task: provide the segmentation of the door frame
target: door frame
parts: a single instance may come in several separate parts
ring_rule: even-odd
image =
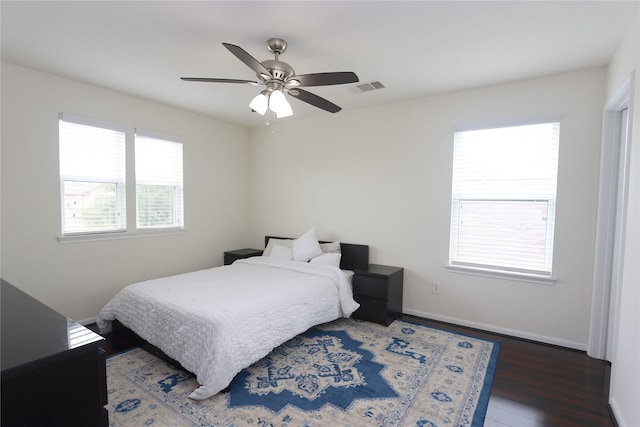
[[[617,330],[615,313],[617,313],[621,270],[622,266],[621,256],[624,243],[624,230],[629,168],[630,123],[632,116],[633,72],[605,106],[603,116],[603,134],[602,138],[597,220],[591,313],[587,354],[591,357],[612,361],[613,357],[614,340]],[[622,139],[621,126],[622,111],[628,109],[628,119],[627,134]]]

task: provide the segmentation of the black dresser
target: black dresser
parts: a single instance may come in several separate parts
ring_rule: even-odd
[[[104,340],[101,336],[62,315],[5,281],[1,280],[1,425],[9,427],[55,427],[79,427],[108,426],[108,413],[104,406],[107,402],[106,391],[106,371],[104,351],[100,347]]]

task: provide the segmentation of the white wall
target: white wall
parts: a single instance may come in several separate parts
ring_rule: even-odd
[[[2,62],[1,162],[1,277],[66,315],[80,321],[94,318],[102,306],[120,289],[131,282],[223,264],[222,253],[248,240],[248,131],[243,128],[174,108],[8,64]],[[62,245],[56,239],[61,233],[58,155],[58,115],[62,111],[126,125],[130,129],[137,127],[177,136],[182,139],[184,155],[185,217],[186,233],[179,235],[69,244]]]
[[[321,239],[333,239],[371,245],[371,262],[405,267],[404,312],[469,325],[581,349],[587,346],[593,266],[602,111],[604,101],[605,69],[595,69],[438,96],[374,108],[294,121],[283,120],[251,131],[251,202],[252,246],[261,245],[264,233],[296,237],[314,224]],[[456,126],[474,123],[491,123],[521,119],[534,119],[550,115],[560,116],[561,130],[554,273],[558,280],[555,286],[550,286],[449,273],[445,269],[448,260],[453,131]],[[435,280],[442,282],[440,295],[431,294],[431,283]]]
[[[450,94],[374,108],[300,120],[284,120],[252,131],[184,111],[69,80],[2,63],[2,159],[1,276],[73,319],[91,319],[115,292],[130,282],[222,264],[222,252],[247,243],[260,248],[264,234],[298,235],[314,224],[321,237],[371,245],[371,262],[405,266],[405,312],[579,348],[586,346],[592,280],[601,116],[604,101],[605,71],[596,69]],[[561,138],[554,274],[559,279],[555,287],[448,273],[445,269],[448,253],[452,140],[454,126],[538,117],[551,115],[561,117]],[[56,238],[60,232],[60,213],[57,142],[58,112],[73,113],[181,136],[185,145],[186,233],[181,235],[60,245]],[[432,295],[430,282],[436,280],[442,282],[441,295]]]
[[[628,192],[628,202],[625,213],[626,218],[624,238],[623,261],[619,308],[617,315],[617,333],[614,340],[610,390],[610,403],[620,427],[640,427],[640,407],[637,402],[640,397],[640,239],[640,123],[638,119],[640,110],[640,57],[640,34],[637,26],[631,30],[612,61],[608,71],[607,82],[608,94],[610,98],[631,74],[635,71],[634,91],[632,95],[631,134]]]

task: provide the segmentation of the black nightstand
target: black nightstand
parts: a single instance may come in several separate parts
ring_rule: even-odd
[[[257,249],[247,248],[243,249],[228,251],[224,252],[224,265],[230,265],[235,261],[239,259],[247,258],[257,256],[261,256],[264,250]]]
[[[370,264],[366,270],[355,270],[353,280],[353,290],[354,298],[360,305],[359,309],[353,314],[354,317],[365,320],[382,324],[387,326],[402,315],[403,288],[403,268],[397,267],[373,264]]]

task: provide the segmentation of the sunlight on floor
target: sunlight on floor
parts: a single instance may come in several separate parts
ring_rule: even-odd
[[[544,425],[544,414],[538,410],[525,404],[494,395],[492,395],[489,402],[484,427],[503,427],[507,426],[512,427],[538,427]]]

